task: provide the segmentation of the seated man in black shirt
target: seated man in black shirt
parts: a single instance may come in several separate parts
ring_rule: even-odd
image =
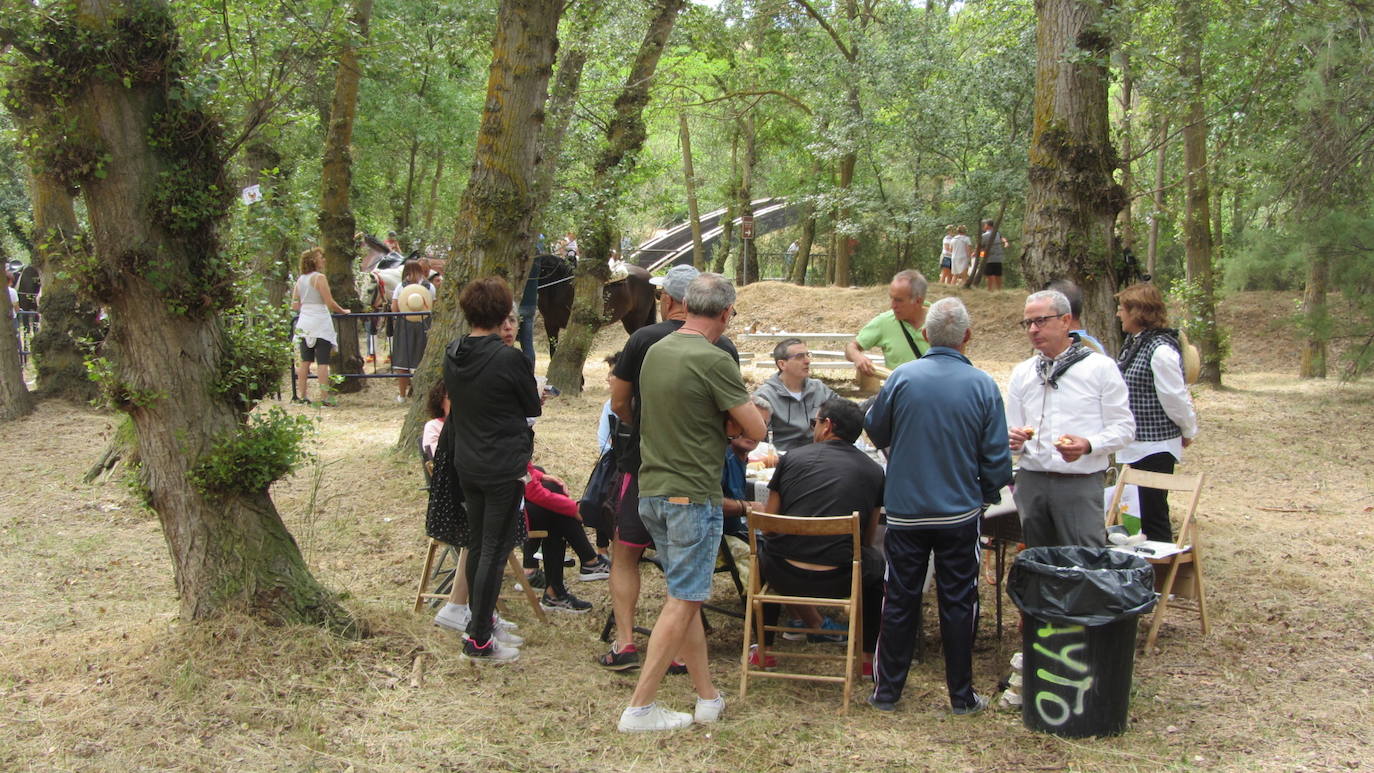
[[[821,404],[813,430],[813,442],[783,455],[770,481],[766,512],[795,516],[843,516],[858,511],[863,519],[862,538],[864,543],[862,567],[863,646],[866,668],[876,645],[883,593],[884,563],[880,549],[870,546],[882,503],[884,476],[883,468],[853,445],[863,429],[864,416],[860,408],[849,400],[835,396]],[[848,536],[815,536],[767,535],[759,548],[762,579],[782,594],[837,598],[849,595],[852,547]],[[775,626],[781,609],[776,605],[765,606],[765,624]]]

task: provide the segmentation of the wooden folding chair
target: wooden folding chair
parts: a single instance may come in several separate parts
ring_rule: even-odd
[[[1182,599],[1191,599],[1200,618],[1201,632],[1205,636],[1209,630],[1201,553],[1197,533],[1196,511],[1205,476],[1201,474],[1172,474],[1144,471],[1123,464],[1120,470],[1108,514],[1108,526],[1119,524],[1121,515],[1119,505],[1126,485],[1184,493],[1188,495],[1183,517],[1174,543],[1147,542],[1141,547],[1157,551],[1158,555],[1144,554],[1138,550],[1132,551],[1155,566],[1156,588],[1160,595],[1149,630],[1146,645],[1147,654],[1153,648],[1166,611]]]
[[[760,677],[835,683],[843,683],[843,702],[840,714],[848,714],[854,683],[858,680],[861,666],[858,650],[862,636],[861,625],[862,610],[860,517],[858,513],[840,517],[798,517],[756,512],[748,514],[750,568],[741,659],[740,698],[746,697],[749,677]],[[836,536],[848,534],[852,540],[851,586],[849,598],[799,597],[763,592],[762,575],[758,554],[758,532],[810,536]],[[825,629],[764,624],[763,609],[764,603],[809,605],[841,608],[847,611],[849,622],[846,653],[842,655],[772,650],[766,645],[765,633],[769,631],[826,634],[834,632]],[[761,665],[769,662],[770,655],[778,659],[844,661],[844,671],[842,676],[763,670]],[[760,668],[751,667],[749,661],[751,644],[757,641]]]

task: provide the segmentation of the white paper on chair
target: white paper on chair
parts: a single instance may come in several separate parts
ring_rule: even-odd
[[[1117,551],[1134,554],[1149,559],[1157,559],[1166,558],[1182,552],[1188,547],[1180,548],[1173,542],[1147,541],[1138,545],[1132,546],[1118,546],[1111,548]]]

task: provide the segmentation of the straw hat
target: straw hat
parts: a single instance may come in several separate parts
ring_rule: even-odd
[[[397,297],[398,309],[403,312],[427,312],[432,310],[433,296],[430,289],[419,283],[407,285],[401,288]],[[421,322],[426,318],[419,314],[408,314],[405,319],[412,322]]]

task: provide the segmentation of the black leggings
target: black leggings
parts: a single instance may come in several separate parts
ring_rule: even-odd
[[[549,589],[561,597],[566,591],[563,560],[566,546],[571,546],[583,564],[596,560],[597,555],[591,546],[581,522],[573,518],[556,513],[527,501],[526,508],[530,530],[547,531],[550,536],[539,539],[528,539],[524,546],[523,567],[527,569],[537,568],[538,562],[533,556],[542,549],[545,577]],[[562,494],[566,493],[562,487],[546,480],[542,483],[548,490]]]
[[[1139,492],[1142,531],[1150,541],[1173,542],[1167,497],[1167,490],[1148,488],[1141,486]],[[1176,461],[1172,453],[1160,452],[1130,463],[1131,467],[1139,470],[1169,474],[1174,472]]]
[[[518,506],[525,485],[520,479],[494,484],[478,484],[465,477],[461,484],[465,500],[469,530],[469,553],[466,569],[470,598],[471,619],[466,630],[468,637],[483,645],[491,638],[493,619],[506,563],[515,541],[516,518],[522,517]]]

